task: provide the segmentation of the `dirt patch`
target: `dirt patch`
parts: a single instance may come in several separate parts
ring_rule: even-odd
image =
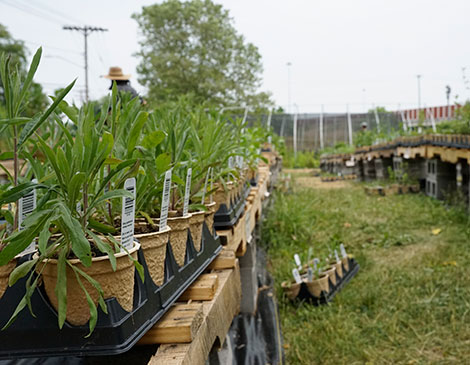
[[[322,182],[320,177],[308,177],[302,176],[304,177],[297,177],[295,180],[297,186],[302,187],[321,189],[333,189],[346,188],[350,188],[354,185],[350,181],[346,181],[342,180],[343,181]]]

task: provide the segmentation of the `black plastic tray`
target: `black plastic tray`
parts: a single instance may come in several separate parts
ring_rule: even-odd
[[[50,304],[42,288],[37,288],[31,299],[34,313],[37,318],[32,317],[28,309],[22,311],[15,322],[6,330],[0,332],[0,359],[33,357],[74,356],[87,356],[119,354],[128,350],[157,322],[183,292],[210,264],[222,248],[219,237],[214,237],[204,222],[202,240],[200,253],[195,250],[189,230],[188,235],[185,265],[179,268],[175,261],[169,241],[167,245],[167,251],[165,263],[165,280],[163,285],[159,287],[153,283],[147,268],[142,250],[138,251],[138,260],[144,266],[145,282],[141,281],[139,275],[135,274],[134,297],[134,310],[129,313],[123,310],[116,298],[106,299],[109,316],[99,310],[98,322],[93,333],[89,338],[85,338],[89,331],[88,326],[72,326],[66,322],[61,331],[58,327],[57,313]],[[0,300],[0,327],[5,324],[25,292],[24,279],[8,289]]]
[[[246,199],[250,193],[251,187],[249,184],[246,184],[244,190],[238,197],[236,201],[231,203],[230,208],[225,204],[221,204],[217,212],[215,213],[213,227],[219,229],[226,229],[230,228],[235,225],[242,214],[243,214],[246,202]]]
[[[328,292],[322,291],[319,297],[314,296],[309,292],[306,284],[302,281],[299,293],[294,300],[306,301],[314,305],[326,304],[331,301],[338,292],[356,275],[359,270],[360,266],[353,258],[349,258],[348,261],[349,266],[349,270],[345,272],[343,264],[343,270],[344,274],[341,279],[335,271],[336,279],[336,285],[333,285],[330,278],[328,279],[329,281],[330,291]]]

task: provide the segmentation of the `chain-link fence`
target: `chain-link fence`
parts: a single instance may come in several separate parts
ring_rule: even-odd
[[[401,128],[401,116],[397,113],[369,113],[359,114],[337,113],[313,114],[315,113],[295,114],[253,114],[247,113],[246,118],[248,126],[259,124],[266,127],[270,126],[276,134],[283,137],[288,148],[294,148],[298,150],[317,150],[335,146],[340,143],[350,144],[355,133],[362,129],[364,124],[368,130],[376,130],[384,133],[389,134],[394,130]],[[237,117],[244,118],[246,115],[237,115]],[[296,146],[294,142],[294,135],[296,135]]]

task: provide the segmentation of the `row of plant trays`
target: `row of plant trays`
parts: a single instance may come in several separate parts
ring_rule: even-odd
[[[35,317],[27,310],[23,310],[12,325],[0,333],[0,359],[7,359],[34,357],[75,356],[86,356],[118,354],[128,350],[156,323],[184,291],[206,268],[215,258],[222,248],[220,240],[209,226],[211,222],[204,221],[200,227],[201,232],[192,232],[187,227],[181,234],[186,236],[182,264],[181,259],[181,250],[176,248],[170,241],[169,229],[163,233],[163,244],[152,254],[144,249],[144,244],[145,234],[139,235],[141,243],[136,239],[134,253],[144,270],[144,281],[138,276],[132,264],[130,276],[118,263],[118,276],[112,279],[114,285],[122,286],[121,291],[124,296],[131,299],[131,308],[125,310],[119,301],[114,297],[105,300],[108,310],[107,315],[98,308],[98,319],[95,330],[88,338],[89,329],[87,322],[82,325],[73,325],[67,320],[61,330],[57,325],[57,312],[44,285],[39,286],[33,294],[31,302]],[[25,291],[25,278],[21,283],[8,288],[0,300],[0,326],[5,325]],[[86,303],[69,303],[68,318],[70,314],[76,320],[81,318],[79,313],[74,313],[80,305],[87,307]],[[22,257],[16,265],[32,258],[31,254]],[[130,282],[131,289],[126,293],[125,286]],[[199,245],[194,241],[199,239]],[[155,266],[159,267],[156,273]]]
[[[314,305],[326,304],[331,301],[337,293],[341,291],[344,286],[358,273],[360,267],[354,258],[348,257],[332,265],[332,269],[326,271],[318,278],[309,282],[307,278],[307,274],[302,275],[302,283],[290,282],[283,282],[281,285],[287,297],[292,301],[305,301]]]
[[[219,229],[226,229],[231,227],[236,224],[236,223],[244,211],[246,199],[250,193],[251,185],[242,180],[237,187],[228,187],[229,191],[222,191],[223,198],[221,199],[222,203],[218,204],[216,207],[217,210],[214,216],[214,228]]]
[[[367,195],[378,195],[382,196],[389,195],[393,195],[411,193],[420,193],[420,185],[418,184],[407,185],[403,184],[392,184],[388,186],[367,186],[364,188]]]
[[[463,149],[470,149],[470,135],[432,134],[416,136],[406,136],[397,138],[392,141],[377,144],[370,146],[364,146],[356,148],[355,154],[360,154],[373,151],[390,150],[399,147],[414,147],[427,146],[425,145]],[[350,158],[352,154],[332,154],[330,155],[325,155],[320,158],[323,160],[327,160],[339,158],[345,160]]]
[[[342,181],[345,180],[354,180],[358,177],[354,174],[349,174],[351,175],[332,176],[325,176],[321,177],[321,181],[324,182]]]

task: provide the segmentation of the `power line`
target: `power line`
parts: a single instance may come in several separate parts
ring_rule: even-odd
[[[18,3],[11,3],[7,0],[3,0],[3,2],[2,3],[8,6],[12,7],[25,13],[29,15],[32,15],[37,17],[43,20],[47,20],[50,22],[58,24],[63,24],[63,21],[54,17],[47,13],[42,12],[30,7],[26,6],[24,5],[26,4]]]
[[[51,46],[41,43],[34,42],[26,40],[21,40],[24,42],[28,44],[30,44],[56,50],[64,52],[74,53],[77,54],[82,55],[83,53],[78,51],[61,48],[53,46]]]
[[[84,47],[85,53],[84,51],[85,66],[84,64],[85,72],[85,100],[87,101],[89,100],[88,85],[88,35],[94,32],[104,32],[108,30],[100,27],[82,26],[84,27],[74,26],[64,26],[63,29],[66,30],[77,31],[83,34],[84,38]]]
[[[70,60],[66,58],[59,55],[46,55],[43,57],[48,58],[54,58],[59,59],[68,63],[74,65],[78,67],[83,68],[83,65],[78,64],[73,61]]]
[[[70,16],[70,14],[63,13],[56,9],[54,9],[46,5],[42,2],[35,1],[39,4],[35,6],[31,4],[30,0],[28,3],[29,5],[38,9],[38,5],[40,10],[44,9],[48,11],[50,13],[54,14],[62,19],[70,21],[71,23],[75,23],[80,24],[84,22],[82,21]]]

